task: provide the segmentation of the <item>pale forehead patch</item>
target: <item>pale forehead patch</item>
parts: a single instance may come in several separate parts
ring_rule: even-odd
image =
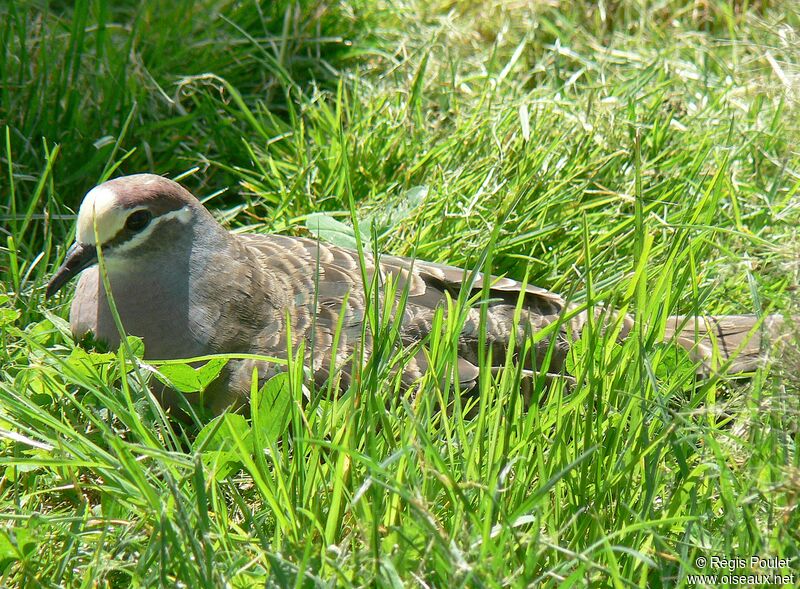
[[[104,185],[100,185],[89,191],[84,198],[79,210],[77,224],[77,241],[82,244],[95,244],[94,224],[96,223],[98,236],[101,243],[105,243],[115,236],[123,227],[126,219],[126,211],[119,206],[116,193],[110,188]]]
[[[95,224],[100,244],[106,245],[119,236],[125,227],[128,218],[133,212],[149,208],[144,203],[137,207],[124,206],[120,200],[124,201],[125,193],[122,199],[109,182],[91,189],[85,196],[78,213],[76,241],[81,244],[95,246]],[[128,235],[125,240],[115,245],[114,252],[121,253],[136,248],[148,239],[158,225],[169,220],[174,219],[185,225],[191,222],[193,215],[191,208],[188,204],[178,209],[157,214],[143,230]],[[153,180],[149,180],[141,184],[150,184]]]

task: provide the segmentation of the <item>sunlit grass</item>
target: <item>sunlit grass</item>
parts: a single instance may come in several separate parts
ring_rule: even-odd
[[[790,351],[746,381],[695,380],[685,359],[657,340],[669,313],[793,313],[798,277],[798,14],[765,3],[621,2],[608,9],[582,3],[270,3],[188,2],[115,6],[100,0],[48,12],[15,1],[2,8],[0,195],[0,343],[0,584],[20,586],[262,586],[269,577],[277,586],[424,585],[684,586],[700,555],[798,557],[797,359]],[[181,428],[164,419],[139,378],[156,378],[133,347],[101,353],[75,347],[64,320],[71,291],[45,305],[42,286],[71,238],[72,213],[86,190],[106,175],[145,171],[178,176],[232,229],[307,234],[319,226],[320,211],[358,229],[363,248],[486,269],[555,290],[579,305],[607,304],[640,318],[634,335],[622,342],[600,329],[586,330],[568,360],[568,378],[534,386],[528,409],[519,394],[521,375],[513,362],[496,376],[484,370],[477,392],[459,399],[450,385],[463,295],[440,317],[426,347],[431,370],[413,390],[399,391],[392,367],[409,353],[389,344],[396,335],[386,309],[371,308],[372,328],[383,344],[344,394],[309,390],[300,362],[291,362],[284,380],[259,393],[273,399],[248,419],[234,415]],[[196,388],[205,376],[159,364],[165,375]]]

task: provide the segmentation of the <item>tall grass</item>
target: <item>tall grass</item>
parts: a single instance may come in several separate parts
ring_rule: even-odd
[[[745,381],[695,380],[687,359],[659,341],[659,324],[671,313],[794,313],[797,282],[798,15],[784,5],[713,2],[603,3],[489,2],[401,3],[109,3],[99,0],[46,8],[14,1],[0,9],[2,157],[0,333],[0,572],[4,586],[216,586],[487,585],[685,586],[702,555],[798,558],[797,363],[790,350]],[[354,224],[383,251],[473,267],[488,259],[494,271],[549,288],[585,305],[608,303],[639,318],[636,334],[622,343],[594,328],[574,344],[567,370],[577,383],[534,387],[532,406],[523,408],[518,371],[485,372],[473,398],[457,398],[441,376],[452,374],[459,300],[440,317],[427,348],[431,369],[414,390],[399,394],[391,367],[402,359],[389,316],[371,310],[380,347],[353,386],[341,396],[318,391],[304,402],[302,365],[291,361],[285,380],[253,393],[273,399],[248,420],[232,414],[191,430],[165,421],[136,374],[138,346],[101,353],[75,347],[65,322],[69,294],[45,306],[41,287],[70,238],[73,211],[84,191],[106,175],[143,171],[179,176],[233,229],[307,234],[318,211]],[[184,368],[160,367],[165,374],[187,378]],[[783,573],[799,573],[796,559]]]

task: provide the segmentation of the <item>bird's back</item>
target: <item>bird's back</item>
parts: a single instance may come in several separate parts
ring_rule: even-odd
[[[307,359],[319,383],[328,379],[333,365],[345,384],[349,381],[353,356],[362,353],[364,358],[369,357],[377,343],[372,329],[366,326],[367,314],[380,310],[376,316],[396,318],[398,309],[402,314],[397,326],[397,344],[410,348],[430,335],[437,309],[447,306],[448,297],[455,300],[464,287],[473,295],[483,292],[485,276],[456,267],[393,256],[380,256],[377,265],[372,254],[364,254],[363,265],[356,251],[308,239],[277,235],[240,234],[239,238],[256,263],[266,269],[277,297],[281,298],[283,319],[280,325],[269,325],[253,343],[260,353],[285,355],[288,341],[284,336],[291,331],[293,348],[305,342]],[[486,305],[485,339],[496,350],[495,359],[502,363],[504,350],[513,332],[521,337],[558,320],[566,306],[562,298],[545,290],[509,279],[491,276],[487,301],[475,304],[467,310],[458,343],[459,379],[464,386],[470,386],[477,377],[481,306]],[[403,369],[403,379],[407,385],[420,376],[426,365],[424,352],[418,351]],[[567,348],[563,329],[555,335],[559,339],[553,362],[558,364]],[[523,299],[519,326],[513,320],[519,297]],[[550,340],[546,337],[539,344],[543,356]],[[382,313],[386,305],[394,306],[388,316]],[[390,287],[394,295],[391,301],[384,295]]]

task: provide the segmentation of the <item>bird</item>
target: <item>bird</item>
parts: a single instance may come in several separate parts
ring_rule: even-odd
[[[89,190],[79,207],[75,240],[45,289],[48,300],[80,274],[69,311],[71,331],[77,340],[89,335],[113,348],[121,342],[97,260],[100,249],[113,301],[125,332],[143,339],[145,360],[166,360],[225,354],[233,356],[204,393],[203,409],[215,415],[232,408],[247,407],[255,371],[260,385],[286,368],[284,364],[262,358],[287,358],[290,350],[305,349],[303,362],[318,387],[334,382],[341,391],[352,385],[358,358],[368,359],[380,343],[366,325],[374,283],[380,304],[394,304],[385,297],[404,298],[398,323],[397,344],[411,351],[397,373],[401,387],[412,387],[428,369],[428,358],[423,347],[435,324],[434,316],[465,289],[472,295],[488,291],[488,298],[472,297],[473,305],[466,309],[457,343],[457,379],[460,390],[473,389],[479,377],[480,349],[492,349],[493,364],[502,363],[508,346],[545,329],[547,334],[534,343],[525,368],[533,373],[561,376],[570,346],[590,319],[588,311],[543,288],[443,264],[390,255],[377,256],[307,238],[276,234],[233,233],[225,229],[198,199],[177,182],[155,174],[134,174],[109,180]],[[731,315],[698,317],[674,316],[667,319],[665,337],[688,349],[700,372],[709,371],[714,359],[730,373],[753,371],[763,360],[762,340],[777,333],[783,322],[780,316]],[[635,325],[632,316],[594,313],[594,317],[617,325],[619,339],[624,339]],[[180,407],[179,392],[168,389],[161,396],[164,406]]]

